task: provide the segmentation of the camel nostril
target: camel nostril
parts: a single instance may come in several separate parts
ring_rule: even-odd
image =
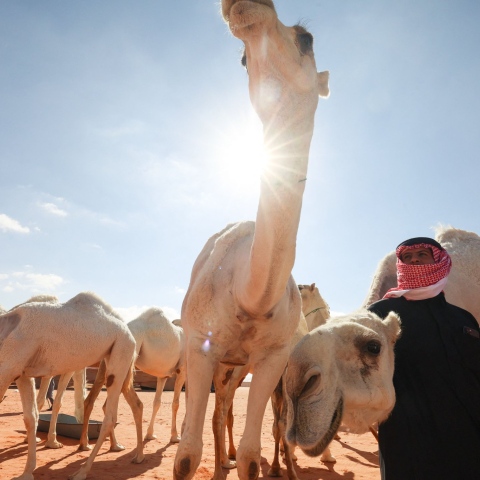
[[[313,391],[320,381],[321,377],[321,375],[319,374],[315,374],[310,377],[305,384],[302,390],[300,395],[308,395],[308,394],[313,392]]]

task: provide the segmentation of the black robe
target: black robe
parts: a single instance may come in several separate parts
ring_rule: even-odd
[[[396,395],[396,403],[391,415],[379,428],[379,445],[382,480],[480,480],[480,339],[479,326],[474,317],[465,310],[449,304],[442,293],[433,298],[417,301],[408,301],[404,297],[380,300],[368,308],[384,319],[390,311],[398,312],[402,323],[402,333],[395,347],[395,362],[394,383]]]

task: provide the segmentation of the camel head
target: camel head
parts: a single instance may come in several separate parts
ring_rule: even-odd
[[[240,0],[222,0],[222,14],[233,35],[243,41],[245,46],[244,56],[242,62],[247,68],[249,76],[249,90],[252,104],[265,127],[275,120],[282,122],[297,123],[305,121],[313,123],[313,116],[317,106],[319,95],[325,97],[329,95],[328,82],[328,72],[317,73],[313,49],[313,36],[302,26],[287,27],[278,19],[273,2],[269,0],[244,1]]]
[[[295,347],[290,357],[285,375],[285,396],[287,404],[287,423],[286,438],[290,444],[299,446],[307,455],[314,456],[320,455],[333,438],[342,422],[355,433],[363,433],[376,421],[381,422],[387,418],[395,403],[395,394],[392,380],[394,368],[394,344],[400,333],[400,320],[396,313],[391,312],[384,321],[372,312],[362,310],[350,315],[331,319],[305,336]]]
[[[305,316],[309,329],[309,331],[325,323],[330,316],[330,310],[328,305],[323,298],[314,282],[310,285],[299,284],[298,287],[302,300],[302,311]]]

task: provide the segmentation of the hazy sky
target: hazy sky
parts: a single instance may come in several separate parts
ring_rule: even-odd
[[[194,261],[207,239],[231,221],[255,219],[259,183],[258,154],[261,150],[261,126],[248,100],[246,73],[240,64],[241,41],[232,37],[220,17],[218,2],[206,0],[109,0],[76,2],[24,0],[0,4],[0,303],[8,309],[37,293],[56,294],[63,302],[82,291],[92,290],[130,318],[151,305],[161,306],[172,319],[178,317]],[[300,21],[314,34],[317,69],[330,71],[331,98],[319,102],[293,273],[297,283],[316,283],[332,310],[345,313],[360,306],[379,260],[405,238],[434,235],[433,227],[441,223],[480,233],[479,199],[480,105],[480,3],[476,0],[284,0],[275,2],[281,20],[289,26]]]

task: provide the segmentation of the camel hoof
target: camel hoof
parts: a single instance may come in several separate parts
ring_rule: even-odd
[[[321,462],[326,463],[336,463],[336,458],[332,455],[326,455],[324,458],[323,455],[320,459]]]
[[[174,443],[179,443],[181,439],[181,437],[177,435],[178,436],[172,436],[170,439],[170,443],[176,444]]]
[[[268,470],[267,474],[268,476],[273,477],[281,477],[283,476],[282,471],[280,468],[272,468],[272,467]]]
[[[42,441],[41,438],[37,437],[36,436],[35,441],[36,443],[40,443]],[[23,443],[28,444],[28,439],[26,436]],[[22,477],[18,477],[16,478],[20,478]]]
[[[55,440],[49,441],[48,439],[46,443],[45,442],[45,446],[46,448],[57,449],[62,448],[64,445],[61,443]]]
[[[132,459],[131,463],[138,464],[142,463],[144,461],[145,457],[143,454],[141,455],[137,455]]]
[[[222,468],[231,469],[237,468],[236,467],[236,461],[229,460],[226,462],[222,462]]]
[[[92,446],[88,444],[80,444],[77,450],[78,451],[87,451],[92,450]]]
[[[145,437],[145,440],[153,440],[157,438],[157,435],[153,433],[151,434],[147,433]]]
[[[34,480],[34,478],[33,474],[25,473],[21,475],[21,476],[13,478],[12,480]]]
[[[125,446],[122,445],[117,443],[118,444],[112,445],[111,444],[110,451],[115,452],[119,452],[125,450]]]
[[[334,438],[335,440],[339,440],[342,438],[337,434],[339,433],[335,434]]]
[[[69,476],[69,480],[85,480],[87,476],[82,470],[81,468],[80,470],[76,472],[76,473]]]

